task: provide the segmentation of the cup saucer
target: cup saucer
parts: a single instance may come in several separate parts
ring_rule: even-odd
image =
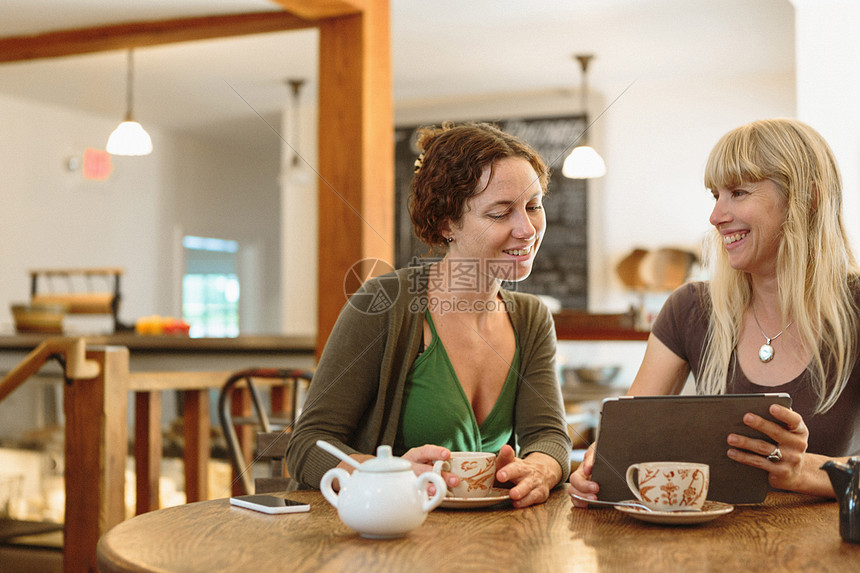
[[[653,523],[678,525],[703,523],[717,518],[733,511],[734,506],[721,502],[706,500],[701,511],[648,511],[642,508],[626,506],[616,506],[615,509],[643,521]]]
[[[492,506],[506,501],[510,499],[509,490],[502,488],[493,488],[490,496],[482,497],[475,497],[471,498],[457,497],[444,497],[439,507],[449,509],[481,508]]]

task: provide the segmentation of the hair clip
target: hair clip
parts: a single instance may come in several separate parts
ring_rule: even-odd
[[[414,164],[414,173],[418,173],[421,168],[422,168],[424,159],[424,154],[423,151],[415,161]]]

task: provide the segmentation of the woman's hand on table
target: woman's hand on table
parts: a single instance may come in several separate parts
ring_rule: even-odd
[[[771,421],[751,413],[745,414],[743,421],[748,426],[768,436],[776,443],[731,433],[727,439],[729,445],[728,456],[734,460],[769,472],[769,482],[772,487],[779,489],[821,495],[832,495],[832,489],[824,473],[819,469],[826,457],[807,453],[809,432],[800,413],[773,403],[768,411],[778,422]],[[775,461],[768,460],[768,456],[777,452],[777,448],[782,458]]]
[[[504,445],[496,456],[496,481],[500,483],[515,483],[509,492],[514,507],[523,508],[531,505],[543,503],[548,499],[550,491],[558,482],[561,478],[561,469],[555,459],[548,455],[538,452],[533,452],[523,459],[517,458],[512,448],[508,445]]]
[[[571,500],[574,507],[587,508],[590,504],[572,497],[574,494],[583,497],[590,499],[597,499],[597,493],[599,489],[598,484],[590,480],[594,463],[594,444],[592,444],[586,452],[583,460],[575,471],[571,475],[569,481],[568,492],[571,496]]]

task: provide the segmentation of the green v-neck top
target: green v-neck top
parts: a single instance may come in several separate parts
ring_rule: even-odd
[[[426,312],[426,317],[433,337],[428,347],[414,362],[407,377],[397,441],[404,450],[428,444],[443,446],[453,451],[483,451],[497,453],[503,445],[510,442],[513,434],[514,412],[520,357],[519,339],[516,339],[516,350],[508,375],[495,405],[482,424],[478,425],[474,412],[454,370],[443,344],[437,334],[430,313]]]

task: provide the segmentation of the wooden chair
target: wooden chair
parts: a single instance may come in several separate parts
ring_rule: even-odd
[[[286,490],[290,479],[286,471],[285,462],[285,452],[291,436],[291,431],[282,430],[271,432],[257,432],[257,459],[268,459],[270,468],[270,477],[262,477],[254,479],[254,493],[282,492]]]
[[[218,411],[235,476],[233,494],[237,495],[284,490],[288,478],[285,471],[284,456],[294,422],[298,416],[300,387],[303,381],[309,383],[312,378],[312,371],[296,369],[256,368],[239,371],[230,376],[220,390]],[[250,397],[255,416],[235,415],[233,404],[234,392],[244,390],[237,385],[243,381]],[[273,386],[272,401],[272,413],[267,412],[254,379],[280,379],[282,384]],[[258,427],[256,452],[243,451],[243,445],[237,434],[236,427]],[[255,484],[252,475],[251,465],[253,460],[268,460],[271,470],[271,478],[262,478]],[[285,401],[277,391],[288,387],[291,391],[288,411],[284,411]],[[246,440],[245,448],[252,447]]]

